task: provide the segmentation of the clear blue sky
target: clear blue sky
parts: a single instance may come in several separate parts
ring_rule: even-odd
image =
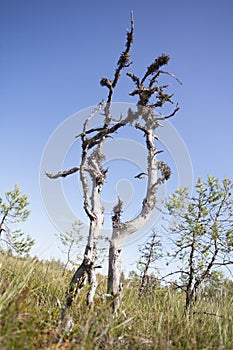
[[[51,248],[56,230],[49,220],[42,204],[39,185],[39,170],[41,157],[45,144],[56,127],[71,115],[84,108],[97,104],[102,98],[106,98],[106,91],[98,84],[102,76],[112,77],[116,62],[125,42],[125,32],[129,25],[130,10],[134,10],[135,26],[135,40],[132,52],[135,72],[141,75],[158,54],[165,53],[170,54],[171,62],[168,68],[182,80],[183,86],[179,87],[174,82],[175,100],[179,102],[181,110],[171,121],[181,135],[190,153],[195,178],[200,175],[204,177],[209,173],[221,178],[225,175],[232,179],[233,167],[232,157],[233,143],[233,109],[231,105],[233,100],[233,2],[229,0],[210,0],[126,1],[96,1],[52,0],[48,1],[14,0],[1,0],[0,5],[0,70],[1,166],[0,193],[11,188],[18,183],[29,198],[32,213],[24,229],[38,242],[37,253],[46,256],[57,255],[57,247]],[[127,94],[133,86],[124,78],[113,100],[131,102]]]

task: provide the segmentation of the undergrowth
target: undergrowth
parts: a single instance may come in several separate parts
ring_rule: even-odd
[[[208,300],[199,300],[196,305],[193,314],[184,313],[185,298],[182,293],[167,287],[157,287],[153,292],[138,298],[138,289],[134,282],[126,280],[121,308],[117,315],[113,315],[109,306],[102,296],[106,289],[106,277],[98,275],[99,285],[94,306],[88,308],[85,303],[85,297],[87,290],[83,290],[79,295],[72,308],[72,313],[75,325],[71,333],[66,333],[59,337],[57,333],[60,317],[60,305],[64,300],[64,296],[71,277],[71,271],[62,277],[62,268],[54,262],[46,263],[33,259],[20,259],[4,254],[0,254],[0,349],[4,350],[13,349],[80,349],[84,350],[99,349],[140,349],[144,350],[151,349],[171,350],[176,349],[216,349],[233,350],[233,329],[232,322],[233,312],[232,308],[233,298],[229,297],[220,299],[216,297]]]

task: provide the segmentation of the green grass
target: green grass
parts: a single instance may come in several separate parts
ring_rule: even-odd
[[[191,316],[184,313],[184,295],[172,289],[166,288],[159,288],[145,297],[138,299],[138,290],[135,284],[126,281],[122,304],[117,316],[112,314],[108,304],[97,294],[93,308],[87,308],[85,301],[85,296],[87,289],[82,291],[75,302],[72,309],[72,316],[75,321],[75,326],[70,334],[63,334],[62,338],[58,339],[57,332],[60,316],[60,311],[57,305],[57,299],[63,301],[66,289],[72,274],[68,271],[66,276],[62,278],[62,270],[57,263],[46,264],[36,260],[23,260],[0,254],[0,346],[0,350],[17,349],[80,349],[84,350],[99,349],[143,349],[159,349],[163,350],[182,349],[188,350],[197,349],[221,349],[228,350],[233,349],[233,312],[232,308],[233,298],[229,297],[222,300],[199,301],[196,306],[195,313]],[[106,286],[106,278],[99,275],[99,281],[98,294],[104,293]]]

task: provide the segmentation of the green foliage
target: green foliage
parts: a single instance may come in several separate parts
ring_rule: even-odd
[[[156,267],[151,265],[156,262],[161,256],[161,241],[156,231],[153,229],[148,239],[144,244],[139,247],[139,251],[141,255],[138,264],[142,266],[147,266],[149,262],[149,267],[154,268]]]
[[[197,303],[196,312],[191,318],[184,314],[185,295],[167,286],[160,286],[152,293],[138,299],[138,292],[133,274],[131,274],[131,279],[126,279],[122,304],[118,312],[118,317],[112,314],[109,304],[103,300],[102,296],[106,288],[106,277],[98,275],[99,284],[94,306],[90,309],[86,305],[86,290],[81,291],[72,309],[75,325],[72,333],[64,333],[60,339],[56,336],[60,317],[60,309],[59,302],[62,302],[71,275],[69,270],[64,278],[60,275],[61,263],[55,261],[43,263],[36,259],[24,259],[0,253],[1,276],[0,283],[0,335],[1,349],[7,350],[42,349],[68,349],[80,349],[84,350],[97,349],[130,349],[148,350],[153,349],[185,349],[233,349],[232,302],[232,281],[225,280],[224,289],[224,294],[220,296],[215,293],[209,294],[207,300],[200,299]],[[210,287],[215,289],[214,285]]]
[[[14,248],[17,254],[21,256],[29,253],[35,242],[29,235],[25,236],[25,234],[20,230],[16,230],[12,232],[11,239],[11,244]]]
[[[178,258],[181,263],[180,271],[184,282],[184,275],[186,280],[185,284],[187,292],[192,293],[191,298],[194,297],[194,293],[203,281],[210,277],[212,270],[220,266],[225,266],[233,264],[233,251],[232,247],[233,237],[233,200],[232,193],[233,185],[229,179],[225,178],[221,182],[210,174],[204,183],[201,178],[198,178],[195,188],[195,195],[189,199],[187,190],[178,189],[169,199],[167,203],[167,208],[169,213],[172,217],[172,224],[169,229],[171,234],[176,237],[172,237],[174,251],[172,254],[173,258]]]
[[[162,256],[161,246],[161,242],[155,229],[153,229],[151,233],[147,242],[141,246],[139,248],[140,256],[138,264],[138,268],[140,271],[140,275],[141,279],[140,288],[139,294],[145,293],[149,290],[153,289],[153,287],[157,282],[157,280],[155,276],[150,274],[151,269],[153,269],[158,270],[158,266],[154,265]]]
[[[14,190],[8,191],[5,192],[6,203],[2,203],[2,197],[0,202],[1,206],[1,210],[0,211],[1,215],[6,217],[5,220],[5,224],[14,223],[24,221],[28,218],[30,212],[27,208],[27,207],[29,203],[25,194],[21,196],[21,190],[19,186],[17,185],[16,184]]]
[[[20,222],[24,222],[28,217],[30,213],[27,207],[28,207],[29,203],[25,194],[21,194],[21,188],[17,184],[13,190],[5,192],[5,203],[0,196],[0,236],[1,242],[5,244],[9,250],[10,248],[17,253],[15,254],[21,255],[28,254],[34,244],[34,240],[30,238],[29,234],[26,237],[21,230],[11,228],[13,227],[15,228],[16,224]]]
[[[82,248],[83,242],[83,236],[81,233],[82,223],[78,221],[75,221],[72,225],[72,226],[71,230],[66,232],[62,232],[58,235],[57,236],[60,241],[62,245],[62,249],[61,250],[66,256],[66,263],[63,270],[63,276],[68,266],[73,267],[77,265],[79,260],[81,259],[81,254],[80,249]]]

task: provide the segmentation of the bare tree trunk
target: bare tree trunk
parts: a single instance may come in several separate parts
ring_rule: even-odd
[[[64,277],[69,263],[70,263],[70,254],[72,246],[72,244],[71,244],[68,249],[67,256],[67,260],[64,266],[62,274],[62,277]]]
[[[187,310],[191,310],[193,305],[194,293],[194,288],[192,288],[192,287],[188,285],[186,291],[186,300],[185,309]]]
[[[141,280],[141,283],[139,291],[139,297],[142,296],[146,281],[147,277],[150,277],[147,275],[150,264],[150,255],[149,258],[145,266]]]
[[[66,312],[71,306],[74,298],[87,280],[90,285],[90,290],[87,296],[87,304],[92,303],[97,285],[95,273],[96,249],[97,240],[103,225],[103,209],[101,205],[100,196],[107,172],[102,167],[104,157],[102,150],[105,140],[123,126],[130,125],[143,132],[146,138],[146,145],[148,152],[148,170],[147,193],[142,205],[141,213],[134,219],[124,223],[120,222],[122,203],[119,198],[118,204],[114,209],[112,221],[113,232],[110,244],[109,255],[108,291],[113,297],[113,308],[118,309],[122,288],[120,280],[121,272],[121,253],[124,241],[128,236],[141,228],[149,218],[156,204],[156,186],[170,177],[170,168],[162,162],[158,162],[156,158],[157,152],[153,142],[158,137],[153,133],[159,125],[159,121],[172,117],[179,109],[178,104],[170,115],[166,116],[159,115],[155,116],[154,111],[156,107],[161,108],[166,102],[173,103],[171,96],[164,92],[168,85],[158,85],[157,81],[160,74],[168,74],[180,82],[174,75],[160,69],[169,62],[169,56],[161,55],[150,65],[142,79],[131,73],[127,73],[137,87],[129,95],[138,97],[138,110],[135,114],[130,108],[126,117],[121,116],[120,120],[116,121],[110,113],[110,107],[114,90],[117,85],[123,69],[131,65],[130,52],[134,36],[134,21],[132,12],[131,17],[131,30],[127,32],[125,49],[120,55],[113,79],[102,78],[100,84],[109,90],[107,101],[104,110],[104,122],[102,127],[88,129],[88,124],[97,112],[103,108],[104,102],[102,101],[87,118],[83,126],[83,131],[80,135],[82,143],[82,158],[81,165],[66,171],[60,172],[54,175],[47,173],[48,177],[53,178],[64,177],[79,171],[84,197],[84,209],[90,221],[90,227],[88,241],[82,263],[75,273],[70,283],[70,287],[66,299],[66,305],[62,313],[62,320],[66,319]],[[91,178],[92,187],[90,192],[87,172]],[[161,171],[161,177],[157,179],[157,169]],[[150,98],[155,95],[156,102],[150,101]],[[145,86],[146,80],[148,84]]]
[[[80,266],[76,271],[72,278],[66,297],[66,304],[62,311],[61,319],[62,319],[63,328],[67,328],[67,324],[69,321],[70,317],[67,318],[67,312],[71,307],[73,300],[88,280],[90,287],[86,300],[88,306],[93,302],[93,301],[97,285],[97,281],[95,273],[96,251],[96,246],[103,225],[104,217],[104,213],[100,197],[102,188],[107,172],[102,169],[99,155],[102,154],[102,149],[103,141],[98,146],[87,159],[87,150],[83,149],[82,162],[80,168],[80,179],[82,184],[84,196],[84,208],[90,220],[89,234],[83,260]],[[91,177],[92,190],[89,189],[86,171],[88,171]],[[89,165],[86,165],[87,161]]]
[[[111,241],[109,251],[109,258],[108,275],[108,279],[107,294],[112,296],[111,300],[113,309],[116,310],[119,308],[121,302],[122,294],[121,272],[121,256],[122,250],[121,245],[118,244],[118,240],[113,238]],[[113,233],[113,237],[115,236],[116,238],[117,234],[118,233],[114,232]]]
[[[192,267],[191,272],[189,278],[189,282],[187,286],[186,293],[186,304],[185,306],[186,310],[191,310],[193,306],[195,303],[197,295],[197,292],[201,284],[205,279],[208,275],[216,259],[218,254],[219,248],[218,249],[217,239],[215,239],[214,246],[215,249],[208,265],[206,269],[196,280],[194,284],[192,283],[193,281],[193,269]]]
[[[154,125],[150,112],[147,108],[147,113],[150,113],[146,115],[147,121],[145,127],[137,125],[137,128],[141,130],[145,133],[148,153],[148,174],[147,191],[146,196],[143,202],[141,211],[135,219],[124,223],[120,221],[123,204],[119,197],[118,204],[113,208],[114,213],[112,220],[113,231],[111,241],[109,252],[108,288],[108,294],[111,294],[113,298],[112,306],[115,311],[119,307],[121,298],[122,286],[120,281],[121,271],[121,253],[125,239],[131,234],[135,232],[141,228],[149,218],[154,208],[156,201],[156,186],[165,180],[167,175],[165,174],[169,167],[163,163],[157,162],[156,157],[156,149],[154,145],[154,128],[150,129],[148,125]],[[161,176],[158,180],[157,173],[158,168],[161,170]]]
[[[101,211],[97,217],[91,221],[89,232],[88,242],[85,249],[84,258],[81,264],[76,271],[73,276],[70,283],[69,289],[66,295],[66,302],[65,306],[62,310],[61,316],[62,324],[62,329],[67,329],[68,325],[73,318],[69,315],[67,317],[67,312],[71,307],[74,299],[86,283],[88,282],[90,286],[90,289],[87,295],[86,300],[88,306],[93,302],[97,286],[97,282],[95,270],[96,252],[96,246],[99,234],[102,227],[102,219],[103,215]]]

